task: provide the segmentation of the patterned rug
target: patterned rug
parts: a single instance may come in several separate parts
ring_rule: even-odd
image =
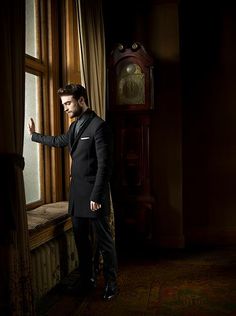
[[[66,309],[65,304],[73,298],[67,296],[67,302],[65,296],[58,301],[45,315],[56,316],[64,315],[82,316],[133,316],[149,316],[153,315],[166,316],[236,316],[236,250],[231,248],[231,249],[200,251],[176,253],[164,253],[160,254],[154,258],[143,257],[138,255],[124,259],[120,262],[119,269],[119,283],[120,293],[115,299],[109,302],[103,302],[101,298],[103,287],[103,278],[99,277],[98,287],[92,294],[82,301],[77,300],[73,309]]]

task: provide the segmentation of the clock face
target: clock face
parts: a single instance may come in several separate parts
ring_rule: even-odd
[[[116,102],[118,105],[137,104],[144,104],[145,102],[145,78],[141,68],[138,64],[132,63],[128,63],[121,68],[118,74],[117,83],[117,89]]]

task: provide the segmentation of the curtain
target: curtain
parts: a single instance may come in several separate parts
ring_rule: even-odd
[[[89,103],[90,107],[101,117],[105,120],[106,106],[106,63],[105,38],[103,18],[102,7],[102,0],[77,0],[78,33],[79,35],[81,64],[82,84],[87,88]],[[111,207],[111,211],[110,222],[113,236],[115,239],[114,211],[111,194],[110,193]]]
[[[0,210],[1,217],[0,228],[0,315],[20,315],[25,316],[34,314],[32,297],[30,256],[26,213],[23,175],[24,161],[22,156],[23,150],[24,117],[25,53],[25,0],[14,0],[12,1],[5,1],[1,4],[0,17],[1,48],[0,53],[1,73],[0,80],[1,96],[0,101],[1,105],[0,126],[0,167],[1,171]]]
[[[78,13],[79,35],[81,51],[80,50],[82,74],[82,80],[88,92],[89,103],[91,107],[97,114],[103,118],[105,118],[105,100],[106,78],[105,44],[105,40],[102,10],[102,0],[78,0]]]

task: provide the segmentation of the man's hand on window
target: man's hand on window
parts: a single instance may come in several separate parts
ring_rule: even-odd
[[[31,136],[35,131],[35,123],[33,119],[31,117],[30,120],[28,124],[28,131]]]

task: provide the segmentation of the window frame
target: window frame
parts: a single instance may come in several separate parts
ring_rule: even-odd
[[[59,85],[59,22],[58,15],[59,9],[57,0],[35,0],[36,8],[36,27],[38,36],[36,37],[38,50],[39,59],[25,53],[25,72],[40,76],[40,86],[41,94],[38,90],[39,102],[39,117],[36,118],[39,128],[38,132],[48,135],[55,135],[61,133],[60,104],[57,94],[57,89]],[[26,205],[27,211],[35,208],[41,205],[62,200],[62,163],[61,150],[55,149],[40,145],[39,153],[40,165],[41,199],[32,203]]]

